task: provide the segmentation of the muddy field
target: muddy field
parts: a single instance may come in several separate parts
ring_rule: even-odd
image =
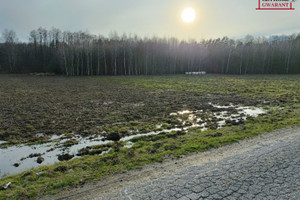
[[[216,94],[201,94],[194,92],[172,89],[159,89],[122,83],[122,78],[118,80],[107,78],[42,77],[31,75],[1,75],[0,84],[0,110],[0,139],[2,148],[0,158],[8,161],[1,164],[1,175],[21,172],[32,167],[53,164],[58,161],[67,160],[84,155],[100,155],[108,151],[115,145],[114,141],[122,141],[119,145],[130,148],[133,144],[132,139],[138,136],[148,136],[173,132],[184,135],[191,128],[197,128],[203,131],[210,129],[217,129],[222,127],[243,124],[247,117],[253,117],[266,112],[253,107],[258,104],[262,105],[262,99],[238,98],[234,95]]]
[[[177,91],[170,89],[164,90],[162,89],[158,90],[140,87],[134,87],[99,79],[87,78],[46,77],[24,76],[4,76],[2,75],[0,79],[0,91],[1,95],[0,100],[0,122],[1,126],[0,133],[0,140],[14,142],[28,142],[47,141],[54,135],[59,135],[63,134],[67,137],[72,137],[76,135],[87,137],[97,134],[107,136],[111,133],[119,133],[121,137],[132,134],[136,130],[147,132],[153,130],[157,124],[167,124],[164,126],[172,126],[178,123],[176,119],[169,114],[183,110],[199,110],[210,111],[217,110],[211,104],[212,102],[219,105],[240,104],[249,106],[258,104],[256,100],[237,98],[231,95],[201,95],[191,92]]]
[[[155,125],[165,123],[171,126],[178,122],[169,114],[184,110],[196,110],[213,111],[217,109],[212,106],[211,103],[219,105],[239,104],[250,106],[257,105],[262,99],[237,98],[233,95],[225,95],[209,94],[203,95],[193,92],[178,91],[170,89],[156,89],[126,85],[119,82],[109,82],[107,78],[91,78],[41,77],[21,75],[1,75],[0,80],[0,140],[14,142],[28,142],[47,141],[54,135],[59,135],[64,134],[68,137],[79,135],[86,137],[97,134],[106,136],[111,133],[116,132],[123,136],[130,135],[132,131],[137,129],[141,131],[152,131]]]
[[[224,76],[216,75],[194,76],[152,76],[112,77],[74,77],[23,75],[0,75],[0,186],[11,183],[8,189],[0,192],[0,198],[16,199],[25,197],[30,199],[40,194],[55,193],[65,188],[80,185],[92,180],[98,180],[106,176],[126,170],[133,169],[155,162],[161,162],[169,158],[178,158],[188,154],[222,146],[234,142],[278,129],[283,127],[300,125],[300,76]]]

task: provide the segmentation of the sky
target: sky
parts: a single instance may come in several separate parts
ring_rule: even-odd
[[[227,36],[235,39],[244,37],[245,35],[264,36],[300,33],[300,0],[294,3],[295,10],[281,11],[259,11],[255,9],[258,5],[258,0],[0,0],[0,32],[2,33],[4,29],[14,29],[20,41],[27,41],[29,36],[30,31],[41,27],[49,29],[53,27],[68,31],[87,31],[92,34],[108,36],[110,32],[116,31],[120,36],[124,33],[129,34],[136,34],[141,37],[176,37],[179,39],[194,39],[198,40],[222,37]],[[181,12],[186,7],[192,7],[196,12],[196,20],[191,24],[184,23],[181,19]]]

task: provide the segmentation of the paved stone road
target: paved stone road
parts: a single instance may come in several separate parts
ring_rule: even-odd
[[[201,160],[201,155],[196,155],[190,163],[183,164],[174,169],[166,170],[162,173],[144,175],[149,178],[138,178],[134,180],[124,181],[116,187],[107,185],[106,187],[96,189],[76,195],[67,197],[67,199],[101,199],[140,200],[152,199],[154,200],[167,199],[186,200],[193,199],[267,199],[300,199],[300,128],[294,128],[283,132],[277,132],[253,139],[248,142],[244,141],[232,147],[227,147],[216,150],[205,156],[211,156],[216,155],[216,160],[201,162],[195,159]]]

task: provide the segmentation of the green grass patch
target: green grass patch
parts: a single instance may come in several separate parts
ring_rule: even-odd
[[[157,162],[162,162],[166,158],[175,158],[195,152],[199,152],[229,144],[240,140],[286,127],[300,126],[300,76],[209,76],[164,76],[142,77],[95,77],[87,79],[95,83],[111,82],[111,84],[124,85],[132,90],[145,88],[154,94],[158,91],[173,91],[177,93],[204,95],[208,94],[224,96],[230,96],[258,102],[256,105],[269,108],[268,114],[253,118],[238,126],[226,126],[220,129],[203,131],[196,128],[190,129],[188,133],[180,132],[174,132],[145,137],[133,138],[134,145],[130,148],[123,147],[123,142],[108,145],[112,150],[107,154],[101,156],[97,155],[87,155],[71,160],[61,162],[51,166],[44,166],[36,169],[28,170],[20,174],[6,177],[0,180],[0,187],[9,182],[13,182],[7,190],[0,190],[0,199],[30,199],[47,194],[54,194],[68,188],[80,185],[88,181],[97,181],[106,176],[132,169],[139,168],[146,164]],[[119,115],[130,120],[122,124],[104,124],[95,131],[117,132],[121,134],[127,134],[129,130],[142,130],[146,131],[153,130],[158,123],[165,128],[169,128],[171,124],[166,122],[170,119],[169,112],[176,112],[177,110],[161,108],[163,113],[162,117],[149,123],[143,123],[143,116],[138,113],[132,113],[139,118],[130,119],[131,115],[125,116]],[[90,150],[90,152],[107,150],[100,146]],[[129,107],[126,111],[137,109],[143,110],[147,108]],[[72,145],[75,141],[69,140],[65,145]],[[158,108],[149,111],[149,117]],[[126,104],[116,106],[117,110]],[[6,133],[0,128],[0,135]],[[26,129],[34,129],[29,124]],[[36,172],[44,172],[38,176]],[[171,100],[176,100],[176,94]]]
[[[215,148],[227,144],[238,141],[245,138],[249,138],[260,134],[269,132],[283,127],[300,125],[300,107],[293,106],[293,111],[291,112],[287,109],[279,111],[275,111],[268,115],[258,117],[247,121],[244,125],[227,127],[216,130],[199,131],[194,129],[194,131],[186,134],[179,132],[168,133],[147,137],[135,138],[131,140],[135,142],[132,148],[118,147],[114,147],[110,153],[102,156],[86,156],[65,162],[61,162],[55,165],[42,167],[38,169],[29,170],[20,174],[4,178],[0,180],[0,186],[8,182],[12,182],[12,186],[5,190],[0,191],[0,199],[9,199],[32,198],[44,194],[54,194],[64,189],[78,185],[91,180],[99,180],[105,176],[126,170],[142,167],[143,165],[155,162],[162,162],[164,158],[169,157],[174,157],[174,158],[194,152],[204,151],[211,148]],[[44,173],[40,175],[35,174],[40,171]],[[63,171],[58,170],[62,167]]]

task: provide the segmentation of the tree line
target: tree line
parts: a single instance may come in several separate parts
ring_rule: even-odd
[[[135,35],[119,35],[113,31],[108,37],[98,35],[94,35],[81,31],[76,32],[64,31],[54,28],[50,30],[41,27],[30,32],[28,42],[19,42],[16,33],[12,30],[4,30],[1,37],[2,41],[0,44],[0,73],[7,73],[53,72],[57,74],[64,74],[68,76],[91,75],[148,75],[171,74],[181,74],[187,72],[205,71],[209,73],[236,74],[285,74],[300,73],[300,34],[273,36],[268,38],[262,37],[255,37],[248,35],[242,39],[234,40],[227,37],[198,41],[195,40],[181,41],[175,38],[161,38],[157,37],[147,38],[141,38]]]

